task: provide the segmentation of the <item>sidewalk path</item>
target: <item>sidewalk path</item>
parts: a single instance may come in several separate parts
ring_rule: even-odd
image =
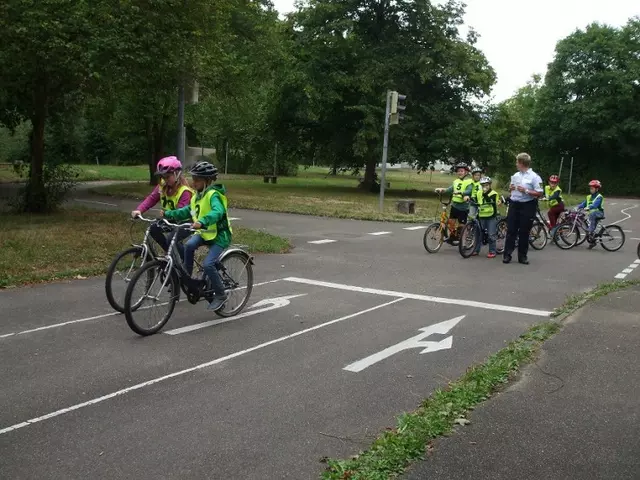
[[[469,417],[472,423],[449,437],[434,442],[434,449],[427,459],[411,467],[404,476],[405,480],[432,479],[543,479],[547,480],[564,479],[640,479],[640,313],[640,287],[613,293],[586,307],[571,318],[560,333],[545,344],[538,363],[530,365],[517,383],[476,409]]]

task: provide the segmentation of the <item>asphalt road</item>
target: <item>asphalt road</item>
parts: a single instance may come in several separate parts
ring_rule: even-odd
[[[227,322],[186,331],[180,329],[215,319],[202,305],[180,304],[162,333],[142,339],[129,330],[122,316],[113,314],[104,296],[102,277],[0,291],[3,312],[0,328],[0,478],[209,478],[214,479],[319,478],[325,456],[347,457],[368,446],[383,428],[395,425],[395,415],[414,408],[434,390],[501,347],[531,324],[541,321],[567,296],[621,276],[638,277],[632,265],[640,232],[640,201],[607,199],[607,222],[619,221],[627,233],[626,247],[616,253],[582,247],[566,252],[549,245],[541,252],[531,251],[529,267],[479,257],[463,260],[451,246],[432,256],[423,247],[419,225],[349,221],[250,211],[231,211],[236,223],[291,237],[296,247],[291,254],[256,257],[255,288],[243,316]],[[130,210],[133,202],[77,197],[99,208]]]

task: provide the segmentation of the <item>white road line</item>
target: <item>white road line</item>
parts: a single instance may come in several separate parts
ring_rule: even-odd
[[[631,268],[627,268],[622,271],[622,273],[624,273],[629,274],[633,272],[633,269]]]
[[[625,274],[620,273],[616,275],[615,276],[614,278],[618,279],[622,279],[626,278],[627,275]]]
[[[634,269],[638,267],[639,265],[635,263],[634,263],[630,265],[629,264],[629,268]]]
[[[294,277],[287,277],[282,280],[287,281],[324,287],[377,295],[405,298],[437,303],[468,306],[472,307],[532,315],[547,317],[553,312],[526,308],[494,304],[467,300],[438,297],[408,293],[347,285]]]
[[[106,318],[112,316],[121,315],[121,313],[116,311],[105,314],[74,320],[59,323],[40,327],[23,331],[18,332],[14,332],[6,334],[0,335],[0,339],[9,337],[14,336],[27,334],[49,329],[56,328],[68,325]],[[277,282],[284,279],[276,279],[274,280],[256,283],[252,286],[254,287]]]
[[[320,240],[308,241],[308,243],[313,244],[324,244],[337,242],[337,240],[327,239],[324,239]]]
[[[208,327],[225,323],[261,313],[283,307],[289,304],[288,300],[286,303],[275,303],[263,308],[252,310],[248,310],[232,317],[209,321],[200,323],[165,331],[163,333],[171,335],[176,335],[189,332]],[[306,292],[302,294],[292,295],[284,298],[287,300],[307,295]],[[277,301],[281,299],[273,299]]]
[[[269,346],[325,327],[385,307],[403,300],[403,298],[399,298],[328,322],[277,338],[208,362],[176,372],[128,387],[91,400],[58,410],[42,416],[33,418],[23,422],[1,429],[0,430],[0,435],[46,420],[92,405],[103,402],[112,398],[176,377],[180,376],[212,366]]]
[[[627,217],[614,222],[611,222],[610,225],[614,225],[622,222],[632,217],[631,216],[631,215],[625,212],[628,210],[639,207],[637,206],[639,205],[635,205],[631,206],[621,210],[621,214],[622,212]]]
[[[640,238],[630,238],[631,240],[635,240],[640,241]]]
[[[634,264],[640,264],[640,259],[636,260],[635,259]]]
[[[624,230],[623,228],[623,232],[628,233],[632,233],[632,230]]]
[[[426,229],[428,227],[426,226],[414,226],[410,227],[405,227],[402,229],[407,230],[413,231],[412,230]]]
[[[87,200],[78,199],[74,199],[75,201],[80,202],[88,203],[105,205],[114,207],[118,207],[118,205],[116,204],[109,203],[97,201]]]
[[[368,234],[371,235],[376,236],[390,234],[393,232],[387,231],[380,231],[378,232],[372,232]]]
[[[235,217],[229,217],[230,222],[231,221],[238,220],[242,220],[241,218]]]
[[[614,206],[618,204],[615,202],[613,203],[608,204],[611,206]]]

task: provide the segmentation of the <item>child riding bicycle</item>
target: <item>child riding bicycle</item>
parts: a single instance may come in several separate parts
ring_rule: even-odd
[[[559,178],[556,174],[549,177],[549,185],[544,187],[544,196],[543,200],[548,201],[550,208],[548,212],[550,230],[554,228],[561,213],[565,211],[565,207],[562,196],[562,191],[558,184],[559,184]]]
[[[481,190],[477,192],[474,200],[478,205],[478,218],[481,228],[487,230],[489,241],[489,252],[486,258],[495,258],[497,250],[496,245],[498,208],[499,200],[498,193],[492,189],[492,179],[489,177],[484,177],[480,180]],[[472,255],[479,255],[482,246],[482,242],[478,240],[475,251]]]
[[[455,228],[456,219],[462,225],[466,224],[469,210],[469,200],[472,193],[473,185],[473,178],[468,177],[469,168],[467,164],[462,162],[455,165],[455,170],[458,177],[453,182],[452,186],[445,189],[441,188],[434,189],[436,193],[443,193],[452,194],[452,200],[450,214],[448,222],[448,228],[451,234],[447,240],[451,245],[455,239],[458,238],[462,227],[459,226],[457,232]]]
[[[600,220],[604,218],[604,198],[600,191],[602,186],[599,180],[595,179],[589,182],[590,195],[587,195],[586,199],[577,206],[576,210],[584,209],[588,212],[589,226],[587,239],[589,243],[588,249],[591,249],[595,247],[596,243],[593,237],[597,224]]]
[[[193,191],[189,186],[186,178],[182,176],[182,163],[174,156],[169,156],[158,161],[156,173],[155,174],[161,177],[161,181],[153,190],[131,213],[131,217],[135,218],[152,208],[160,201],[162,206],[163,211],[178,209],[189,205],[192,197]],[[161,226],[152,223],[149,232],[151,236],[161,247],[165,252],[168,249],[169,243]],[[185,238],[189,236],[189,232],[185,230],[178,231],[177,241],[180,242]]]
[[[193,222],[192,228],[199,230],[184,244],[184,267],[188,274],[192,275],[195,249],[206,244],[209,248],[209,252],[203,263],[204,272],[212,282],[214,293],[213,298],[208,307],[209,310],[218,310],[226,303],[227,297],[222,280],[216,268],[216,264],[223,251],[230,245],[232,238],[232,231],[227,212],[227,200],[225,187],[220,184],[214,184],[217,178],[217,168],[209,162],[202,161],[197,163],[188,171],[192,176],[194,187],[197,193],[191,199],[190,205],[176,210],[171,210],[164,212],[164,216],[170,221],[181,222],[191,218]]]

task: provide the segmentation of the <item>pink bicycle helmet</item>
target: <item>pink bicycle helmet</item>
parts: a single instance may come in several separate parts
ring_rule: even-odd
[[[177,171],[182,170],[182,165],[180,161],[177,157],[173,156],[168,156],[170,157],[165,157],[159,160],[157,166],[156,175],[163,175]]]

